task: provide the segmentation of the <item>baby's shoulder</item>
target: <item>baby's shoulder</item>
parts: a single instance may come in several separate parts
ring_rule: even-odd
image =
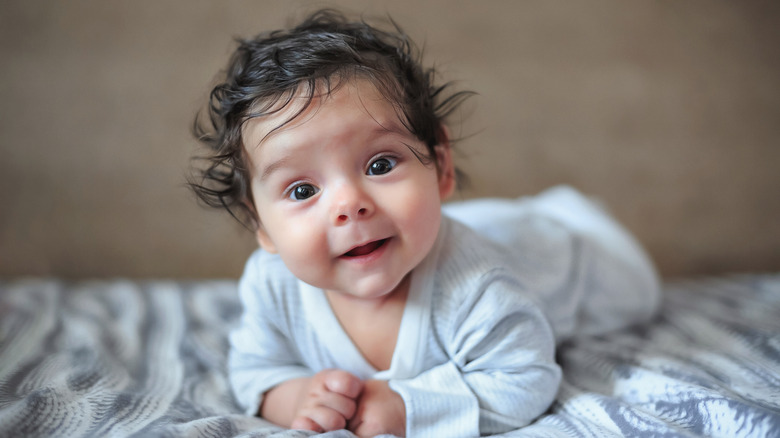
[[[561,279],[570,274],[576,253],[576,244],[569,230],[553,219],[536,215],[526,215],[510,221],[496,221],[493,225],[501,230],[486,228],[477,230],[454,219],[448,219],[448,228],[439,256],[437,274],[439,284],[456,293],[467,293],[475,288],[484,288],[488,283],[499,282],[503,285],[511,284],[521,294],[536,296],[558,286]]]
[[[512,275],[512,267],[510,254],[505,247],[494,242],[482,236],[471,228],[453,219],[445,218],[443,225],[445,229],[439,249],[437,258],[436,275],[440,283],[447,284],[446,289],[454,291],[474,287],[474,282],[485,282],[495,275]]]
[[[459,263],[462,259],[479,266],[500,265],[506,258],[507,248],[484,236],[471,227],[457,220],[445,216],[443,222],[445,229],[442,241],[440,263]]]
[[[435,320],[441,323],[449,324],[455,315],[476,315],[481,318],[486,313],[507,311],[520,308],[529,309],[534,312],[541,307],[537,290],[533,287],[535,282],[527,274],[527,270],[519,266],[517,258],[508,248],[489,239],[465,225],[454,220],[447,220],[447,231],[444,235],[433,276],[432,310]]]

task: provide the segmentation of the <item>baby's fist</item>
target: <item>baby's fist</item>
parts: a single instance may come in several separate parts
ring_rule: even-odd
[[[390,388],[387,381],[377,380],[366,380],[364,385],[362,393],[358,401],[357,410],[348,425],[348,429],[360,437],[373,436],[383,434],[390,434],[401,437],[405,436],[406,420],[405,405],[401,396]]]
[[[344,429],[356,410],[356,400],[363,388],[363,382],[355,376],[345,371],[339,370],[324,370],[314,375],[311,379],[301,395],[295,417],[291,424],[291,428],[309,430],[321,432]]]

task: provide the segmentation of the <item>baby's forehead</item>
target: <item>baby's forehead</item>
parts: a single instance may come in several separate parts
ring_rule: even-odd
[[[359,117],[365,128],[371,129],[373,124],[390,132],[410,134],[403,120],[403,113],[398,106],[385,96],[381,92],[371,81],[366,80],[342,81],[332,88],[319,87],[313,91],[308,87],[281,95],[274,99],[256,102],[252,116],[246,122],[242,130],[243,143],[248,149],[259,146],[270,138],[294,131],[302,132],[299,128],[307,125],[314,119],[328,119],[331,123],[324,126],[331,129],[335,125],[347,125]]]

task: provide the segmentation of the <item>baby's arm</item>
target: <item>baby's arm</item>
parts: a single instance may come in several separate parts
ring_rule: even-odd
[[[406,435],[411,436],[473,436],[502,433],[527,425],[546,410],[555,398],[561,378],[560,369],[554,359],[555,343],[550,326],[537,305],[523,296],[523,286],[515,279],[498,269],[484,276],[479,288],[467,296],[454,297],[458,302],[443,303],[444,307],[456,306],[438,317],[437,329],[442,346],[447,350],[449,360],[411,379],[390,381],[390,388],[401,394],[406,406]]]
[[[247,415],[262,415],[261,409],[270,409],[271,421],[289,426],[293,419],[286,420],[273,412],[273,408],[286,409],[288,413],[293,413],[293,405],[282,400],[267,402],[266,397],[279,398],[286,392],[281,389],[314,377],[315,372],[300,363],[299,354],[289,340],[288,325],[284,317],[284,303],[280,300],[294,283],[294,277],[290,275],[289,284],[280,261],[258,250],[248,261],[238,288],[243,311],[240,323],[230,336],[230,348],[228,362],[229,379],[238,403],[244,408]]]
[[[355,376],[342,370],[325,370],[317,373],[303,364],[298,350],[299,344],[291,341],[290,319],[286,311],[297,306],[288,301],[294,294],[290,292],[297,286],[297,281],[283,266],[277,258],[258,251],[249,260],[239,284],[239,295],[244,309],[240,324],[231,334],[228,365],[230,381],[239,404],[245,408],[248,415],[257,415],[282,426],[323,432],[344,428],[356,409],[356,399],[362,391],[363,382]]]
[[[298,378],[285,381],[266,392],[260,410],[261,416],[277,424],[294,429],[301,429],[322,432],[344,429],[356,410],[356,400],[363,388],[363,382],[353,375],[342,370],[324,370],[311,377]]]

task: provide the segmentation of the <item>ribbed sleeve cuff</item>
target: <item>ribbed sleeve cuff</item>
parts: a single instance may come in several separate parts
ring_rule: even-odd
[[[479,407],[478,400],[463,380],[460,372],[454,363],[447,362],[409,380],[393,380],[389,382],[390,388],[400,394],[404,401],[406,409],[406,436],[479,436]]]

